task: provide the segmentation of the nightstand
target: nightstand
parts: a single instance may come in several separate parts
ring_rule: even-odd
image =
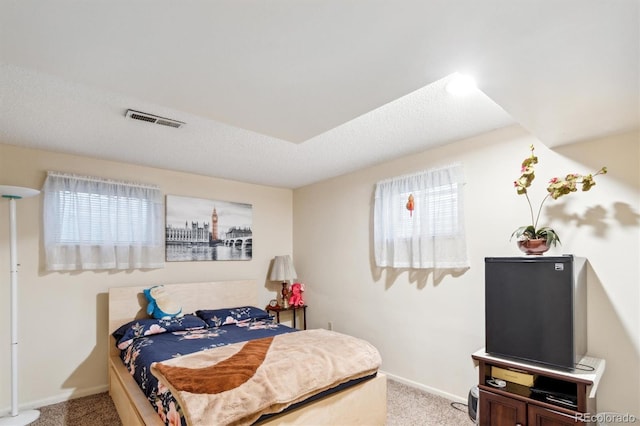
[[[286,311],[292,311],[293,321],[293,328],[296,328],[296,318],[299,311],[302,311],[303,321],[303,328],[305,331],[307,327],[306,322],[306,312],[307,304],[302,306],[292,306],[285,308],[280,307],[276,308],[268,306],[266,308],[267,312],[271,313],[271,312],[275,313],[276,321],[280,324],[280,313]]]

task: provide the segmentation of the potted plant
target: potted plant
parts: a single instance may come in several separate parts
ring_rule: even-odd
[[[513,232],[511,238],[516,237],[519,249],[528,254],[541,254],[561,242],[555,230],[549,227],[538,227],[539,218],[544,204],[549,197],[556,199],[576,191],[580,184],[582,191],[588,191],[595,185],[594,176],[607,173],[607,168],[603,167],[594,174],[583,175],[577,174],[568,174],[563,178],[554,177],[549,182],[546,195],[540,204],[537,214],[534,219],[534,212],[527,190],[531,185],[535,177],[534,165],[538,163],[538,159],[534,154],[534,146],[530,145],[531,154],[522,162],[521,175],[514,183],[517,193],[525,196],[529,206],[531,217],[531,223],[520,227]]]

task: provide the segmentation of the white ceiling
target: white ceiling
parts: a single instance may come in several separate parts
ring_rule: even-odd
[[[0,5],[0,143],[78,154],[255,183],[294,188],[517,122],[550,147],[639,128],[640,116],[640,13],[638,0],[242,0],[67,1],[3,0]],[[455,99],[443,89],[448,77],[455,72],[474,74],[480,90]],[[178,129],[124,119],[129,108],[186,122]]]

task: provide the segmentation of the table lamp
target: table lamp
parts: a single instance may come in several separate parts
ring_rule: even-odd
[[[287,255],[275,256],[274,261],[270,276],[270,280],[275,281],[282,281],[282,308],[288,308],[287,287],[287,282],[298,278],[292,261],[291,256]]]

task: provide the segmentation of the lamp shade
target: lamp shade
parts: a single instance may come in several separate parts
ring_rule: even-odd
[[[275,281],[282,281],[293,280],[297,278],[297,275],[290,255],[284,255],[282,256],[276,256],[274,261],[270,276],[270,280]]]
[[[39,194],[40,192],[39,190],[30,188],[21,187],[4,185],[0,185],[0,194],[3,198],[16,199],[31,197]]]

